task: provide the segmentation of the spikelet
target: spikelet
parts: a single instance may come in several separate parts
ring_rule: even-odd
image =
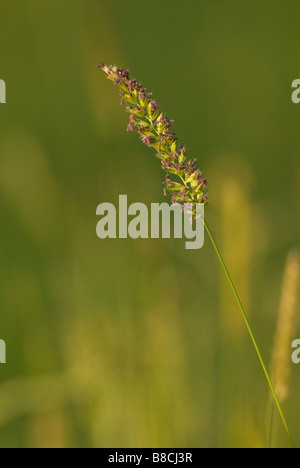
[[[207,183],[206,179],[202,177],[201,171],[196,167],[197,159],[188,160],[186,154],[186,147],[178,145],[178,140],[176,135],[169,130],[173,121],[168,119],[160,107],[152,97],[152,93],[147,93],[145,88],[135,79],[131,79],[129,70],[124,70],[120,69],[115,66],[107,66],[102,63],[97,67],[102,69],[106,74],[108,79],[114,82],[119,88],[121,97],[121,105],[124,101],[127,104],[126,109],[130,115],[127,130],[134,131],[139,135],[140,139],[146,146],[154,148],[156,152],[156,156],[161,160],[162,169],[167,173],[164,184],[164,194],[167,195],[167,190],[171,195],[173,204],[180,204],[184,210],[184,204],[189,204],[194,207],[196,203],[199,204],[206,204],[208,200],[207,191]],[[177,176],[177,181],[171,180],[171,176]],[[197,214],[193,207],[192,216]]]
[[[277,327],[275,335],[274,346],[271,359],[271,374],[276,392],[280,402],[283,402],[288,396],[289,383],[291,366],[291,360],[290,351],[294,333],[294,327],[299,286],[300,268],[300,255],[298,251],[294,250],[289,253],[286,264],[283,280]]]

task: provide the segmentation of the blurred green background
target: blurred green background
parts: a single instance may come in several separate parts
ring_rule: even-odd
[[[284,266],[288,252],[299,245],[300,107],[291,102],[291,82],[300,76],[300,56],[299,1],[247,0],[201,0],[186,2],[159,1],[132,3],[119,0],[18,1],[1,0],[0,77],[7,83],[7,104],[0,106],[0,338],[7,342],[7,365],[0,365],[0,447],[265,447],[269,391],[251,343],[208,238],[201,251],[186,251],[182,240],[99,240],[96,236],[96,206],[103,201],[117,202],[119,194],[128,194],[129,202],[162,202],[163,173],[151,150],[143,146],[135,135],[126,133],[127,113],[120,107],[117,90],[96,67],[100,61],[128,69],[149,89],[174,123],[174,130],[189,149],[189,157],[197,157],[209,184],[211,202],[206,210],[206,218],[216,236],[241,295],[266,361],[270,360],[277,317]],[[300,368],[287,361],[291,374],[289,397],[283,406],[296,441],[300,446],[299,409]],[[277,420],[276,445],[289,445]],[[299,338],[300,330],[296,320],[293,339]]]

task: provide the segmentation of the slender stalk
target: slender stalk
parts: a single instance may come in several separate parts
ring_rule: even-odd
[[[221,254],[217,246],[213,236],[205,220],[205,227],[208,234],[224,271],[228,280],[235,297],[249,333],[258,357],[266,378],[275,403],[287,434],[290,440],[292,447],[295,448],[295,446],[286,420],[273,385],[268,372],[260,351],[253,333],[248,319],[234,284]]]

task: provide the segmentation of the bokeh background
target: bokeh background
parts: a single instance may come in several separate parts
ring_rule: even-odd
[[[299,246],[300,108],[291,102],[291,82],[300,76],[300,56],[299,1],[260,0],[201,0],[185,2],[158,1],[133,3],[116,0],[18,1],[1,0],[0,77],[7,83],[7,104],[0,106],[0,338],[7,342],[7,364],[0,366],[0,447],[265,447],[269,422],[269,395],[267,385],[243,323],[208,238],[201,251],[186,251],[182,240],[99,240],[96,236],[96,206],[103,201],[117,202],[119,194],[127,194],[130,202],[163,202],[162,183],[164,176],[152,151],[142,145],[135,135],[126,133],[127,114],[120,106],[117,90],[96,67],[99,61],[129,69],[149,89],[174,123],[174,130],[189,149],[189,157],[197,157],[209,184],[211,202],[205,216],[215,235],[238,288],[267,364],[271,358],[286,261],[289,252]],[[296,441],[300,445],[299,409],[300,369],[291,363],[289,349],[283,349],[281,358],[290,374],[289,393],[283,407]],[[273,445],[288,446],[288,441],[276,415],[274,422]],[[291,339],[300,338],[297,301]]]

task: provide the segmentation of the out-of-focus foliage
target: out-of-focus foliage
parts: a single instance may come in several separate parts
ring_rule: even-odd
[[[96,236],[96,206],[103,201],[117,202],[119,194],[128,194],[129,202],[161,202],[163,174],[152,152],[126,131],[127,116],[120,108],[117,91],[96,67],[100,60],[127,68],[150,89],[171,118],[175,119],[175,131],[198,160],[209,182],[211,202],[205,214],[216,236],[245,304],[265,358],[270,357],[277,317],[283,268],[288,251],[299,244],[300,107],[291,103],[291,82],[300,75],[299,39],[299,1],[275,2],[271,0],[164,2],[155,0],[132,5],[125,1],[67,0],[13,2],[1,0],[0,77],[7,83],[7,104],[0,106],[0,337],[7,343],[7,364],[0,367],[0,447],[167,447],[265,446],[266,438],[268,395],[266,383],[236,307],[208,240],[201,251],[186,251],[181,240],[99,240]],[[296,441],[300,445],[298,388],[300,384],[300,368],[292,365],[290,396],[283,406]],[[278,423],[277,445],[289,444]]]

